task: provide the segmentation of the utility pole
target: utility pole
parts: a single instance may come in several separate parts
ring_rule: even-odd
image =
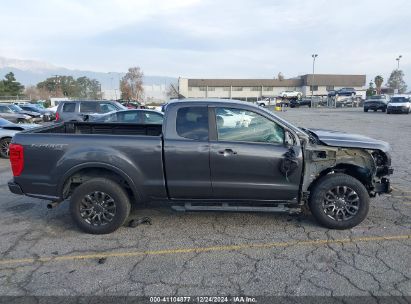
[[[55,91],[55,97],[57,97],[57,93],[58,85],[57,87],[58,83],[58,79],[59,75],[51,75],[55,77],[55,89],[54,87]]]
[[[402,58],[402,55],[400,55],[396,58],[397,64],[397,70],[399,70],[400,59]]]
[[[313,106],[313,97],[314,85],[315,65],[315,61],[318,56],[318,54],[312,54],[313,62],[312,74],[311,91],[311,109]]]

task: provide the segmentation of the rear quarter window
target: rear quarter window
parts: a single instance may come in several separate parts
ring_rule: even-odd
[[[208,140],[208,135],[209,131],[208,124],[208,107],[185,107],[179,109],[177,113],[176,124],[176,128],[177,134],[181,137],[194,140]]]
[[[65,112],[75,112],[75,108],[76,104],[74,103],[66,103],[62,105],[64,106],[63,107],[62,111]]]

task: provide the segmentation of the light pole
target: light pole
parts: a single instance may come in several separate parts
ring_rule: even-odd
[[[399,70],[400,59],[402,58],[402,55],[399,55],[397,59],[396,57],[397,65],[397,70]]]
[[[313,105],[313,99],[314,83],[315,67],[315,61],[318,56],[318,54],[312,54],[313,62],[313,70],[312,74],[311,91],[311,109]]]

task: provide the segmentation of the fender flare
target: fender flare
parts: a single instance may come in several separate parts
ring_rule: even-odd
[[[88,169],[99,168],[106,169],[115,173],[122,177],[129,185],[133,194],[138,200],[142,201],[142,193],[139,188],[129,176],[122,170],[116,167],[106,163],[92,162],[86,162],[88,163],[83,163],[75,166],[71,168],[67,171],[65,173],[60,179],[58,183],[58,192],[59,196],[63,199],[63,188],[67,180],[74,174],[79,171],[84,169]]]

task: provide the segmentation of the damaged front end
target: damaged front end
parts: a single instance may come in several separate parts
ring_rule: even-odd
[[[333,144],[338,144],[338,146],[332,146],[321,140],[316,132],[307,131],[311,133],[310,140],[306,142],[304,152],[305,159],[304,178],[301,186],[303,195],[302,200],[309,196],[310,190],[318,179],[326,174],[339,173],[344,173],[352,176],[359,180],[365,187],[372,198],[378,194],[387,193],[391,192],[390,180],[386,177],[393,173],[391,166],[391,158],[389,152],[389,145],[377,140],[374,147],[371,139],[367,137],[361,146],[361,141],[357,139],[351,141],[347,140],[348,134],[343,133],[345,137],[344,139],[338,136],[331,137]],[[331,141],[330,133],[326,133],[329,137],[325,139]]]

